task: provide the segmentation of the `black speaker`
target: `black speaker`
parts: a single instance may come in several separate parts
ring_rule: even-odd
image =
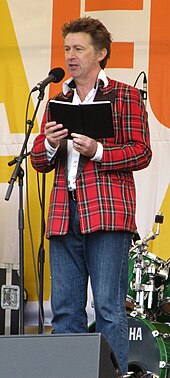
[[[16,378],[114,378],[120,375],[117,361],[110,347],[110,346],[102,335],[98,333],[90,334],[62,334],[58,335],[54,334],[46,335],[22,335],[0,336],[0,377],[3,378],[11,377]]]

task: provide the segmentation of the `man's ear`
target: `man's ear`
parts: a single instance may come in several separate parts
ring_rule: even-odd
[[[107,53],[107,49],[105,48],[101,49],[98,53],[98,61],[100,62],[101,61],[106,57]]]

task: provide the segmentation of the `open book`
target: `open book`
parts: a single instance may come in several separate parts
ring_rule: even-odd
[[[112,109],[112,105],[110,101],[102,101],[90,103],[82,103],[78,105],[73,104],[69,102],[68,103],[54,100],[49,100],[49,107],[51,115],[51,120],[63,124],[63,126],[69,130],[68,138],[71,139],[71,133],[73,132],[86,135],[94,139],[105,138],[109,138],[113,137],[113,132]]]

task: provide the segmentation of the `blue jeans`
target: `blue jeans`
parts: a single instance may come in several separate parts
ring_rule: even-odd
[[[93,233],[81,235],[79,225],[79,218],[77,210],[77,203],[70,199],[70,221],[69,230],[67,234],[63,236],[55,236],[50,238],[50,255],[51,277],[51,302],[53,315],[52,324],[55,333],[84,333],[88,332],[86,308],[87,298],[87,288],[88,278],[90,275],[93,294],[96,319],[96,332],[103,334],[109,343],[117,359],[121,373],[126,373],[128,369],[128,329],[126,313],[125,302],[127,292],[128,272],[128,253],[131,242],[131,233],[122,231],[111,232],[105,231],[98,231]]]

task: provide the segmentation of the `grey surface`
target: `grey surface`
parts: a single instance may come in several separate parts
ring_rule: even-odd
[[[99,334],[65,334],[60,335],[28,335],[6,336],[0,336],[0,378],[6,378],[10,377],[15,378],[86,378],[110,378],[115,376],[114,367],[111,358],[111,351],[105,339]]]

